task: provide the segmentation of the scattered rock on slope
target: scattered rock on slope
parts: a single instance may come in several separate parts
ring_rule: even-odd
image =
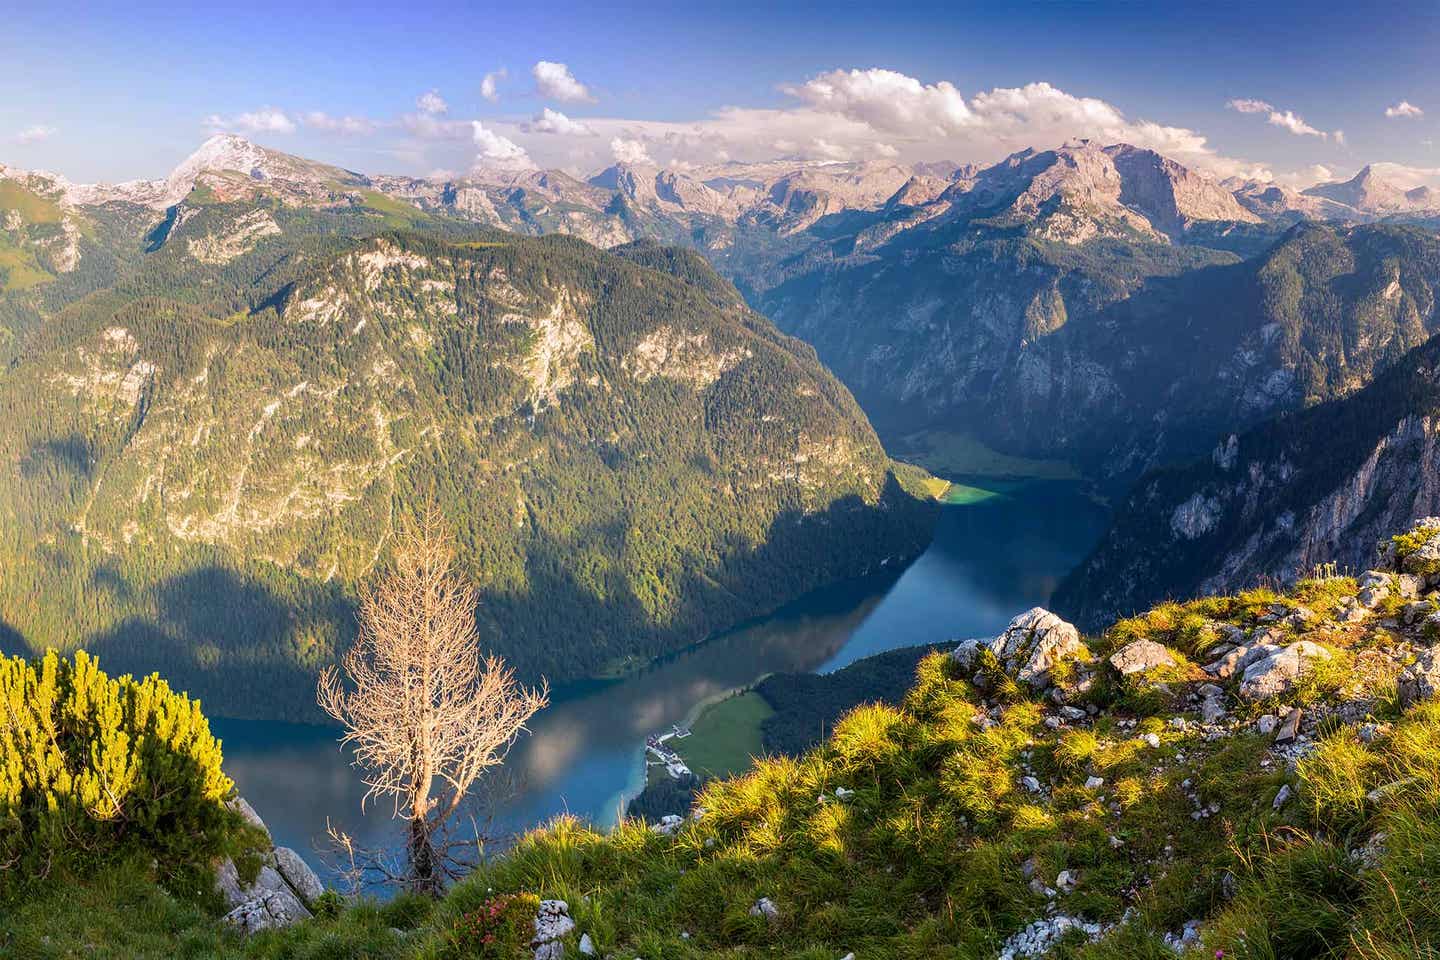
[[[1123,676],[1145,672],[1162,667],[1175,666],[1176,662],[1168,649],[1163,645],[1150,640],[1141,639],[1127,644],[1111,656],[1108,662]]]

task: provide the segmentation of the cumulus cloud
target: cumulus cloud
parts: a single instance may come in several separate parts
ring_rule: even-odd
[[[753,162],[784,156],[823,161],[863,159],[904,163],[942,159],[964,162],[992,162],[1026,147],[1046,149],[1080,137],[1103,143],[1125,142],[1155,150],[1218,178],[1274,179],[1263,165],[1219,154],[1197,130],[1129,116],[1109,101],[1076,95],[1045,82],[985,90],[966,96],[949,81],[925,81],[890,69],[835,69],[782,87],[790,101],[775,107],[725,106],[689,121],[659,121],[622,117],[572,118],[551,105],[528,117],[497,118],[480,125],[430,110],[423,95],[416,111],[391,120],[377,121],[315,113],[294,115],[308,128],[339,133],[397,132],[411,139],[393,155],[407,157],[418,170],[457,162],[453,149],[437,148],[433,157],[428,143],[462,142],[480,147],[480,165],[560,166],[581,175],[617,161],[674,167],[703,166],[731,160]],[[538,90],[553,100],[594,99],[564,64],[539,61],[533,70]],[[1239,112],[1281,117],[1275,123],[1300,134],[1313,129],[1300,118],[1260,100],[1234,100],[1228,105]],[[498,96],[504,70],[495,70],[481,83],[481,96]],[[255,129],[261,122],[214,119],[222,127]],[[284,111],[266,108],[287,120]]]
[[[836,113],[881,131],[911,134],[924,132],[941,137],[962,128],[971,118],[971,112],[960,92],[947,81],[928,85],[896,71],[873,68],[864,70],[834,70],[797,85],[785,85],[781,89],[820,111]]]
[[[486,127],[479,121],[471,121],[473,142],[480,149],[476,159],[476,166],[508,170],[520,170],[533,169],[535,165],[526,150],[511,140]]]
[[[541,60],[533,66],[532,71],[539,93],[544,97],[562,102],[571,102],[576,103],[595,102],[587,87],[576,79],[566,64]]]
[[[1332,137],[1335,143],[1341,146],[1345,146],[1347,142],[1345,133],[1342,129],[1338,129],[1332,132]]]
[[[322,111],[310,111],[303,116],[303,123],[307,128],[329,133],[350,136],[368,135],[376,131],[379,124],[367,118],[348,115],[342,116],[333,116]]]
[[[582,122],[571,119],[563,113],[547,107],[523,128],[528,132],[576,136],[591,136],[594,132]]]
[[[445,114],[448,110],[448,105],[436,89],[431,89],[416,98],[416,107],[424,114],[434,116]]]
[[[1334,171],[1328,166],[1321,164],[1314,164],[1304,168],[1275,176],[1276,182],[1293,189],[1302,190],[1321,183],[1326,183],[1338,179]]]
[[[1424,112],[1420,107],[1412,104],[1405,100],[1401,100],[1400,102],[1390,107],[1386,108],[1384,115],[1388,118],[1417,118],[1423,116]]]
[[[57,128],[51,125],[37,124],[25,128],[19,131],[14,138],[19,144],[26,145],[42,142],[54,136],[59,132]]]
[[[232,118],[225,118],[213,113],[203,121],[203,125],[218,130],[238,131],[249,133],[266,133],[289,134],[296,130],[296,123],[283,110],[273,107],[264,107],[258,110],[242,113]]]
[[[503,67],[497,70],[486,73],[481,81],[480,90],[481,95],[487,102],[496,103],[500,98],[498,87],[499,83],[508,77],[508,70]]]
[[[1328,139],[1330,135],[1310,125],[1301,117],[1290,110],[1282,110],[1267,102],[1259,99],[1237,98],[1226,102],[1228,108],[1244,114],[1266,114],[1268,123],[1286,130],[1296,136],[1315,136],[1321,139]],[[1337,132],[1342,138],[1344,132]]]
[[[416,138],[424,140],[466,140],[472,137],[470,122],[453,120],[427,113],[404,114],[399,121],[401,128]]]
[[[640,140],[615,137],[610,142],[610,149],[614,160],[618,163],[630,165],[651,165],[653,161],[648,152],[646,144]]]
[[[1104,143],[1126,142],[1157,151],[1219,178],[1273,179],[1265,166],[1220,154],[1195,130],[1126,116],[1118,107],[1100,99],[1077,96],[1044,82],[980,92],[967,99],[949,83],[927,83],[889,70],[838,70],[781,88],[795,97],[791,105],[771,108],[727,106],[692,121],[657,121],[616,117],[585,117],[584,124],[593,137],[542,135],[539,120],[496,120],[489,126],[527,148],[541,165],[561,166],[581,175],[613,162],[615,151],[605,149],[615,140],[639,142],[652,163],[664,165],[766,160],[781,156],[818,160],[866,158],[902,162],[942,159],[990,163],[1025,147],[1047,148],[1081,137]]]

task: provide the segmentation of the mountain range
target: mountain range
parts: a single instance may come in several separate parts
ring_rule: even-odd
[[[873,503],[885,473],[879,442],[923,457],[946,436],[1012,456],[1060,460],[1116,498],[1147,473],[1210,455],[1217,442],[1357,394],[1437,332],[1440,198],[1384,163],[1368,166],[1351,179],[1298,191],[1273,183],[1215,180],[1149,149],[1084,141],[1020,151],[993,165],[772,161],[675,168],[619,164],[585,179],[557,170],[484,171],[444,180],[365,174],[291,156],[229,135],[212,138],[162,180],[76,186],[57,176],[0,168],[0,356],[12,363],[0,386],[28,393],[65,379],[102,382],[134,410],[149,407],[150,369],[174,371],[154,356],[175,353],[193,326],[168,321],[139,352],[117,334],[111,370],[103,331],[136,327],[112,318],[154,298],[201,308],[194,318],[302,316],[295,292],[319,266],[356,253],[346,245],[388,236],[404,260],[410,235],[471,251],[498,243],[541,262],[580,247],[522,246],[519,237],[565,234],[631,258],[698,288],[720,314],[753,327],[766,315],[784,333],[807,341],[866,411],[838,399],[831,413],[862,426],[861,455],[839,471],[864,503]],[[507,364],[530,388],[508,388],[508,409],[532,429],[565,408],[564,395],[594,387],[578,371],[554,373],[591,349],[579,327],[526,321],[535,334]],[[1090,567],[1091,590],[1069,589],[1078,606],[1108,613],[1156,596],[1124,590],[1150,574],[1117,571],[1102,549]],[[418,330],[443,321],[426,290],[454,279],[426,269],[376,288],[411,310]],[[366,317],[400,309],[320,298],[312,317],[285,329],[366,332]],[[354,576],[354,555],[321,537],[312,557],[272,556],[292,574]],[[255,412],[283,397],[279,383],[232,388],[234,409]],[[57,430],[42,435],[61,459],[91,465],[96,447]],[[128,522],[146,526],[116,507],[114,526],[83,531],[83,543],[120,543]],[[289,360],[290,388],[323,380],[308,354]],[[645,348],[665,358],[690,357],[690,333]],[[707,348],[687,361],[729,377],[728,361]],[[1217,573],[1190,571],[1173,582],[1155,574],[1149,586],[1164,591]],[[566,300],[549,287],[526,310],[536,317]],[[381,282],[352,266],[337,269],[357,291]],[[1237,566],[1246,576],[1270,571],[1271,551]],[[611,294],[585,281],[572,296],[599,303]],[[1158,506],[1147,501],[1122,507],[1117,524]],[[190,411],[171,430],[198,429],[202,418]],[[681,256],[643,240],[690,248],[705,257]],[[196,467],[208,484],[225,472],[213,464]],[[32,463],[33,450],[14,449],[12,463]],[[747,392],[739,407],[753,413],[761,397]],[[226,427],[234,435],[254,429],[253,419]],[[1118,525],[1113,550],[1130,550]],[[592,427],[591,444],[615,430]],[[217,348],[247,352],[242,340]],[[358,459],[378,465],[378,448]]]

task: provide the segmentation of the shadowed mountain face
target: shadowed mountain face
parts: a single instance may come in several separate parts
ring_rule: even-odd
[[[1376,565],[1374,546],[1419,518],[1440,514],[1440,340],[1431,339],[1352,396],[1280,418],[1221,440],[1208,457],[1146,475],[1117,512],[1115,523],[1092,555],[1063,582],[1054,600],[1056,607],[1089,626],[1144,608],[1162,599],[1234,591],[1266,578],[1288,583],[1326,562],[1356,574]]]
[[[915,554],[927,538],[933,509],[902,491],[863,413],[804,345],[779,333],[694,254],[642,244],[604,253],[578,240],[470,232],[467,240],[404,233],[354,239],[322,228],[313,210],[218,199],[171,223],[166,238],[123,279],[60,310],[27,337],[19,358],[0,378],[0,404],[9,414],[0,435],[4,568],[0,615],[31,647],[89,645],[120,669],[162,669],[224,711],[308,717],[310,675],[345,646],[352,625],[353,585],[384,569],[392,531],[423,502],[436,501],[457,531],[465,569],[483,585],[481,624],[487,644],[527,673],[561,680],[607,672],[678,647],[824,583]],[[259,213],[272,225],[236,247],[222,230]],[[344,210],[329,222],[361,231],[365,214]]]

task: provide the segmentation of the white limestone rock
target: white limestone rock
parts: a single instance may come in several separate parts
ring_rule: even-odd
[[[1265,699],[1288,691],[1310,668],[1313,662],[1331,659],[1331,654],[1324,647],[1309,641],[1297,641],[1250,664],[1245,669],[1239,691],[1241,696],[1253,700]]]
[[[534,949],[535,960],[561,960],[564,954],[564,947],[561,940],[575,929],[576,925],[568,913],[568,904],[565,900],[551,899],[540,902],[534,922],[534,935],[530,944]]]
[[[1421,701],[1435,698],[1440,692],[1440,650],[1431,648],[1421,652],[1416,658],[1415,662],[1406,667],[1400,676],[1398,682],[1399,694],[1402,705],[1407,706]]]
[[[247,886],[240,884],[234,863],[226,859],[217,872],[217,885],[231,908],[223,920],[248,934],[270,929],[282,928],[311,917],[310,913],[298,897],[276,870],[264,865],[253,883]]]
[[[1164,645],[1150,640],[1143,639],[1131,642],[1118,650],[1109,659],[1109,664],[1123,676],[1128,676],[1138,673],[1145,673],[1161,667],[1175,666],[1176,662],[1170,651]]]
[[[1015,617],[1000,635],[989,641],[974,639],[964,641],[950,654],[962,668],[968,670],[973,668],[983,650],[990,650],[1008,675],[1036,690],[1042,690],[1049,686],[1052,669],[1060,662],[1089,656],[1076,628],[1053,613],[1039,606]]]

